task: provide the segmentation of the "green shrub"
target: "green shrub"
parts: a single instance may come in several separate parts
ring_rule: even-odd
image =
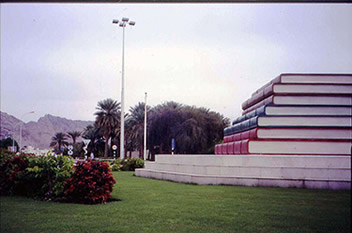
[[[27,191],[27,196],[32,196],[47,199],[61,199],[64,195],[64,187],[66,179],[70,178],[73,173],[73,161],[69,159],[69,157],[61,155],[54,156],[49,152],[46,156],[34,157],[29,159],[29,163],[23,178],[24,182],[28,184]]]
[[[136,158],[128,159],[130,158],[121,161],[121,170],[124,171],[135,171],[136,168],[143,168],[144,165],[144,161],[142,159],[138,158]]]
[[[110,160],[107,162],[112,172],[113,171],[121,171],[121,165],[122,167],[121,160],[119,159],[113,159],[115,160]]]
[[[55,156],[49,152],[47,155],[38,157],[31,154],[22,154],[18,156],[13,154],[7,154],[1,153],[0,170],[0,194],[17,195],[22,195],[44,199],[58,199],[64,196],[64,185],[67,178],[71,177],[73,170],[73,162],[68,157],[59,155]]]
[[[6,161],[4,160],[10,159],[15,156],[15,153],[11,152],[6,149],[2,148],[0,148],[0,164],[2,164]]]
[[[133,159],[128,158],[127,159],[121,160],[119,159],[111,160],[108,162],[109,166],[112,171],[135,171],[136,168],[143,168],[144,166],[144,162],[142,159],[138,158],[131,158]]]
[[[117,163],[113,163],[110,167],[112,171],[121,171],[121,164]]]

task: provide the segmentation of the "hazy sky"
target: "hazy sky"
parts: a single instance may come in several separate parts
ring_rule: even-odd
[[[47,113],[75,120],[94,120],[94,113],[98,101],[108,98],[112,98],[120,101],[121,91],[122,28],[112,24],[112,19],[127,17],[137,22],[134,27],[126,28],[125,87],[126,110],[131,106],[144,101],[144,93],[148,91],[148,104],[152,106],[171,100],[188,105],[204,106],[221,113],[232,120],[241,113],[241,104],[257,89],[281,73],[293,72],[320,73],[352,73],[352,4],[343,4],[1,4],[1,110],[20,118],[26,112],[35,111],[35,114],[25,115],[23,121],[35,120]]]

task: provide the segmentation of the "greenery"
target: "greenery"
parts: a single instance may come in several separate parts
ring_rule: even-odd
[[[49,152],[47,155],[38,157],[30,154],[22,154],[18,156],[13,154],[0,161],[0,193],[14,195],[23,195],[43,199],[52,200],[50,199],[57,200],[64,197],[64,186],[67,178],[71,177],[73,170],[73,162],[68,157],[59,155],[55,156]]]
[[[0,197],[1,205],[1,232],[70,232],[74,233],[85,232],[219,232],[298,232],[302,233],[315,232],[339,233],[350,232],[351,228],[351,191],[315,190],[278,188],[244,187],[226,186],[210,186],[183,184],[142,178],[133,176],[133,172],[119,172],[114,174],[118,186],[112,193],[112,198],[121,200],[101,205],[86,205],[37,201],[21,197]]]
[[[138,104],[134,106],[129,109],[130,113],[128,116],[126,123],[127,134],[126,135],[126,147],[128,151],[138,150],[139,152],[140,157],[143,158],[144,150],[144,127],[145,103],[139,102]],[[150,117],[151,111],[151,107],[147,105],[147,112]]]
[[[3,164],[5,160],[12,158],[15,154],[15,153],[9,151],[9,150],[2,148],[0,148],[0,164]]]
[[[124,171],[135,171],[136,168],[143,168],[144,166],[144,161],[142,159],[138,158],[133,158],[129,159],[125,159],[121,161],[121,170]]]
[[[98,155],[100,151],[104,150],[105,142],[104,144],[103,136],[100,130],[99,125],[98,127],[95,123],[94,125],[89,125],[85,128],[83,133],[82,136],[85,139],[89,139],[90,141],[88,145],[87,152],[88,156],[89,155],[92,153],[96,156]],[[84,145],[85,144],[82,144],[82,148]],[[83,152],[82,155],[83,157]]]
[[[73,173],[73,161],[66,156],[59,155],[55,156],[49,152],[46,156],[33,156],[29,158],[29,163],[26,171],[21,178],[27,184],[26,193],[27,196],[32,196],[37,197],[42,199],[57,200],[64,198],[64,190],[66,179],[70,178]]]
[[[70,201],[76,203],[96,204],[101,203],[106,203],[110,197],[112,192],[113,186],[116,183],[107,163],[102,161],[97,161],[88,160],[84,161],[78,161],[75,166],[73,176],[66,180],[65,189],[65,197]]]
[[[111,160],[108,162],[112,171],[135,171],[136,168],[143,168],[144,166],[144,160],[143,160],[139,158],[126,158],[128,159],[121,160],[119,159]]]
[[[8,147],[12,147],[13,143],[16,148],[19,148],[18,144],[16,140],[12,141],[14,140],[11,138],[8,138],[0,140],[0,148],[4,149],[8,149]]]
[[[4,194],[9,195],[17,194],[24,195],[26,192],[26,183],[22,181],[25,176],[26,170],[28,167],[28,161],[31,155],[26,155],[22,154],[17,156],[13,153],[5,153],[1,155],[0,172],[0,194]]]
[[[78,137],[80,137],[82,133],[79,131],[71,131],[66,134],[72,139],[73,145],[76,145],[76,141]]]
[[[192,106],[182,105],[175,102],[167,102],[153,108],[150,118],[149,127],[149,132],[148,137],[149,141],[148,145],[152,155],[160,153],[171,153],[171,141],[174,137],[176,144],[175,152],[181,154],[205,154],[214,153],[214,145],[223,139],[223,129],[229,125],[229,120],[220,114],[205,108],[200,108]]]
[[[149,152],[148,158],[153,161],[155,154],[162,153],[171,153],[171,140],[175,138],[176,146],[174,152],[180,154],[213,154],[215,145],[221,142],[223,137],[223,129],[230,124],[229,119],[218,113],[206,108],[184,105],[171,101],[153,107],[147,106],[148,118],[147,141]],[[83,149],[85,145],[75,141],[80,137],[90,140],[87,150],[88,157],[93,153],[95,157],[111,157],[113,152],[110,146],[115,145],[120,145],[120,103],[115,100],[109,98],[98,102],[95,114],[96,118],[93,125],[88,125],[82,132],[74,131],[66,133],[59,132],[53,137],[50,146],[55,146],[56,153],[61,153],[64,145],[64,154],[67,154],[67,137],[71,137],[74,147],[74,156],[84,157],[85,153]],[[125,153],[124,157],[131,157],[131,151],[139,151],[139,158],[144,158],[144,118],[145,104],[140,101],[137,105],[130,107],[129,112],[125,114]],[[120,156],[119,146],[115,155]]]
[[[104,157],[108,157],[108,143],[109,139],[115,135],[116,135],[119,130],[120,119],[121,115],[120,107],[120,103],[116,103],[118,102],[109,98],[98,102],[97,112],[95,112],[96,117],[96,121],[95,122],[97,126],[99,126],[102,133],[105,139]]]
[[[62,146],[67,146],[68,144],[67,139],[68,139],[66,134],[61,132],[57,132],[53,138],[52,136],[52,142],[50,144],[51,147],[55,147],[55,151],[58,153],[61,153],[62,151]]]
[[[77,139],[82,135],[82,132],[78,131],[70,131],[66,133],[68,134],[67,135],[72,139],[73,149],[74,153],[72,154],[76,155],[79,154],[80,150],[77,143]]]

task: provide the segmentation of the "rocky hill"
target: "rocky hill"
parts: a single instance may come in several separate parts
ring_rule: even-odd
[[[20,124],[23,123],[22,142],[22,146],[32,146],[35,148],[45,149],[49,148],[50,143],[53,136],[58,132],[81,131],[88,125],[95,123],[91,121],[70,120],[68,119],[47,114],[36,122],[30,121],[32,122],[25,123],[21,121],[15,117],[4,112],[0,112],[1,114],[0,122],[1,128],[0,132],[1,138],[7,137],[12,135],[14,130],[14,136],[15,140],[19,143],[19,138]]]

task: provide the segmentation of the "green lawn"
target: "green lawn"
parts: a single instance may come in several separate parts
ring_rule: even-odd
[[[135,177],[132,172],[120,172],[114,174],[117,181],[112,197],[122,200],[100,205],[91,205],[69,204],[37,201],[21,197],[1,197],[1,233],[10,232],[70,232],[74,233],[81,232],[219,232],[325,232],[351,232],[351,191],[309,190],[299,189],[214,186],[192,185]]]

